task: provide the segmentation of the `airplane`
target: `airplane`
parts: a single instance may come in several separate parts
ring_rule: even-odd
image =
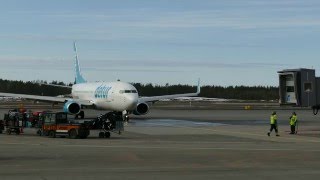
[[[27,99],[57,103],[64,103],[63,110],[64,112],[78,116],[80,116],[83,120],[84,114],[83,108],[89,108],[110,111],[109,113],[122,113],[124,118],[129,118],[128,114],[140,115],[144,115],[148,113],[150,108],[151,104],[157,101],[165,99],[172,99],[180,97],[184,97],[197,96],[200,92],[200,78],[198,81],[197,91],[194,93],[190,93],[169,95],[145,97],[140,97],[136,88],[132,85],[130,83],[117,81],[113,82],[87,82],[83,76],[81,70],[78,58],[76,43],[74,42],[73,44],[75,56],[75,84],[71,87],[65,86],[71,88],[71,98],[61,97],[42,96],[34,95],[21,94],[7,93],[0,93],[0,96],[7,97],[18,97],[22,98]]]

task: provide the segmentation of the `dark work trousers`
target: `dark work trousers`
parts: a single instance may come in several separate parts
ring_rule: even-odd
[[[278,133],[278,129],[276,124],[271,124],[270,132],[272,132],[273,129],[275,129],[275,132]]]
[[[291,133],[294,134],[295,132],[295,125],[291,125],[290,128],[291,126]]]

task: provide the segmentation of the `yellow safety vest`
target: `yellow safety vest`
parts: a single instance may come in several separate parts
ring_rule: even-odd
[[[277,115],[271,115],[270,120],[270,124],[277,124]]]
[[[297,120],[297,116],[296,115],[292,115],[290,119],[290,125],[295,125]]]

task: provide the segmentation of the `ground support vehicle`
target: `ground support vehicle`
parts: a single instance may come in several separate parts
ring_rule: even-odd
[[[90,130],[100,130],[99,137],[102,138],[110,138],[111,132],[121,134],[124,129],[124,123],[122,113],[117,113],[113,112],[105,114],[106,115],[101,115],[94,119],[89,121],[84,121],[84,123],[75,123],[68,120],[67,113],[62,112],[56,113],[48,112],[44,112],[41,116],[39,122],[43,123],[38,131],[39,136],[40,135],[48,136],[52,138],[59,136],[67,136],[70,138],[86,138],[90,135]]]
[[[13,133],[17,134],[17,135],[21,133],[23,129],[26,125],[26,123],[27,119],[25,118],[24,114],[16,111],[9,111],[8,113],[4,115],[4,125],[6,133],[7,134],[9,135]]]
[[[52,138],[54,138],[57,136],[68,136],[68,137],[73,139],[77,138],[81,138],[83,139],[88,137],[90,133],[90,129],[84,124],[76,123],[72,123],[68,121],[68,118],[67,113],[62,112],[54,113],[47,112],[42,114],[41,117],[43,124],[41,128],[39,129],[38,134],[41,135],[48,136]]]
[[[119,113],[115,112],[111,112],[104,115],[102,114],[96,118],[90,121],[85,121],[84,124],[91,129],[100,130],[99,137],[102,138],[110,138],[111,134],[111,132],[121,134],[124,130],[124,122],[123,117],[121,112]]]

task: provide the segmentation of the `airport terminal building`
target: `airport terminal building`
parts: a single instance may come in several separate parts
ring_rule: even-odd
[[[309,69],[302,68],[298,69],[286,69],[278,72],[279,76],[279,101],[280,105],[289,105],[305,107],[315,106],[320,104],[320,77],[315,77],[315,69]]]

